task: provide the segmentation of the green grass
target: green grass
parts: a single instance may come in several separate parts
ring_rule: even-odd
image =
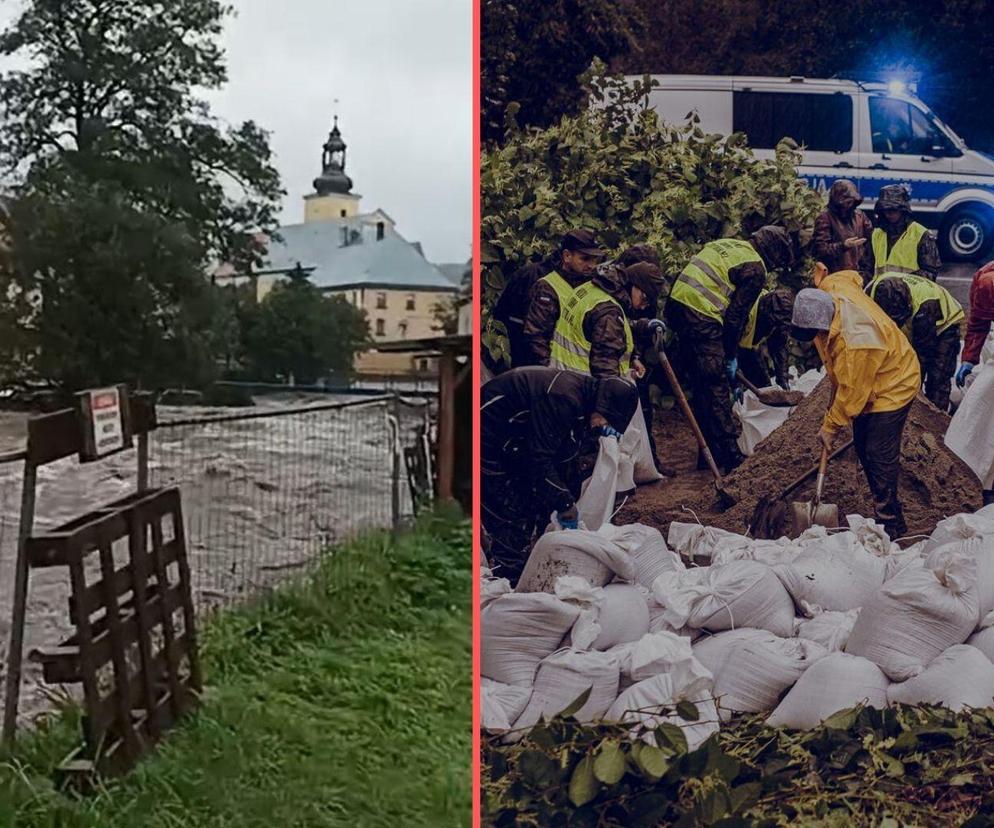
[[[0,825],[21,828],[107,828],[143,826],[225,828],[332,826],[462,826],[470,823],[471,692],[470,533],[468,524],[438,516],[394,542],[388,535],[372,535],[333,552],[308,584],[283,591],[261,605],[220,614],[200,632],[207,685],[202,707],[131,774],[82,799],[66,796],[53,788],[51,771],[72,746],[78,732],[75,713],[69,710],[41,724],[36,732],[23,738],[12,755],[0,756]]]

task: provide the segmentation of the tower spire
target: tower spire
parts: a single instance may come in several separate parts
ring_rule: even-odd
[[[318,195],[327,195],[333,193],[349,193],[352,187],[353,181],[345,174],[346,150],[347,146],[342,138],[338,125],[338,116],[336,111],[333,116],[333,126],[323,147],[322,158],[322,173],[312,182]]]

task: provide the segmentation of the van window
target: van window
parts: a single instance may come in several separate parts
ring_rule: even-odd
[[[746,133],[751,147],[761,149],[773,149],[783,137],[789,137],[813,151],[846,152],[852,150],[853,118],[852,98],[844,94],[783,93],[741,91],[733,94],[733,131]]]
[[[904,101],[883,97],[871,97],[869,101],[873,149],[874,152],[900,154],[931,155],[935,146],[947,147],[948,142],[944,136],[921,110]]]

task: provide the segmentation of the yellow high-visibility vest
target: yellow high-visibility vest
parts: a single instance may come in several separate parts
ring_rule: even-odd
[[[573,290],[565,302],[560,296],[560,315],[552,338],[550,366],[590,374],[590,356],[591,344],[583,330],[583,324],[588,312],[598,305],[607,302],[615,305],[623,323],[626,341],[626,350],[619,363],[620,376],[628,376],[634,344],[631,327],[620,304],[604,290],[588,281]]]
[[[698,254],[684,268],[674,285],[669,298],[695,310],[721,323],[735,289],[728,271],[745,263],[759,263],[765,269],[762,259],[749,242],[733,239],[723,239],[706,244]]]
[[[937,324],[937,333],[942,333],[953,325],[957,325],[966,317],[962,307],[946,288],[931,280],[920,276],[907,274],[874,278],[866,288],[868,294],[875,299],[876,291],[883,279],[888,278],[902,279],[908,286],[911,294],[912,312],[912,317],[917,314],[923,302],[931,300],[938,300],[942,315]]]
[[[739,342],[739,347],[750,350],[757,350],[769,337],[769,333],[756,342],[755,335],[758,316],[759,303],[763,296],[767,295],[770,291],[764,288],[752,306],[743,334]]]
[[[905,231],[888,252],[886,232],[879,228],[873,230],[871,242],[875,263],[874,277],[880,278],[893,275],[917,275],[920,269],[918,259],[918,245],[927,231],[924,226],[916,222],[911,222]]]

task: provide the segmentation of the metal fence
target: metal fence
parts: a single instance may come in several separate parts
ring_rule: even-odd
[[[413,511],[401,454],[401,446],[413,443],[429,412],[424,400],[381,398],[293,407],[269,403],[242,413],[159,409],[159,427],[149,435],[148,482],[152,487],[178,485],[181,489],[195,603],[200,612],[245,600],[308,571],[325,549],[369,529],[394,527],[408,519]],[[83,466],[72,457],[38,468],[35,530],[52,527],[135,490],[139,484],[139,463],[134,449]],[[67,607],[68,585],[61,569],[32,571],[25,617],[25,656],[35,647],[56,645],[69,632]],[[0,464],[0,655],[5,655],[9,632],[21,490],[22,463]],[[25,660],[21,702],[22,715],[36,713],[49,705],[38,667]]]

